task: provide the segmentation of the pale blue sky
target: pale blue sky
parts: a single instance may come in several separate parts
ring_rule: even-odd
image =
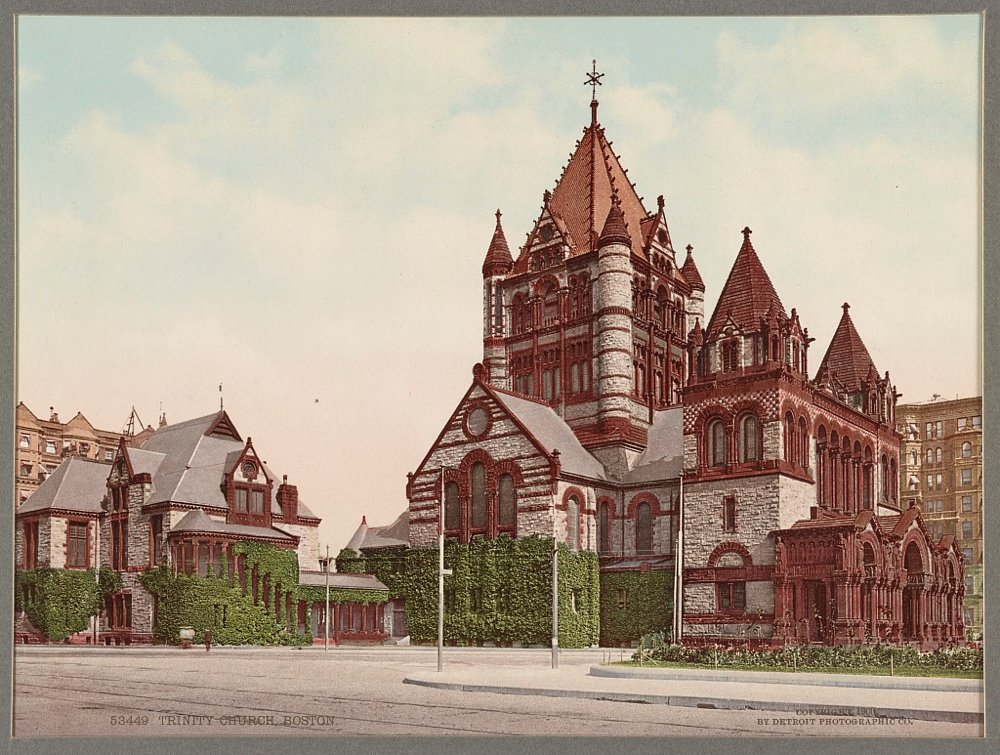
[[[589,90],[581,84],[593,58],[606,76],[598,94],[601,120],[649,209],[662,192],[676,248],[693,243],[712,309],[747,226],[786,308],[795,307],[814,338],[810,363],[818,366],[846,301],[880,371],[888,370],[905,400],[979,393],[979,19],[973,16],[893,18],[408,20],[354,19],[173,19],[21,17],[19,21],[19,395],[39,415],[52,405],[66,418],[81,409],[97,426],[118,430],[133,403],[151,423],[161,402],[173,422],[217,408],[219,382],[238,426],[326,520],[322,533],[338,549],[360,519],[387,524],[405,505],[405,473],[415,468],[469,382],[472,364],[481,358],[480,267],[499,205],[511,246],[519,246],[589,118]]]

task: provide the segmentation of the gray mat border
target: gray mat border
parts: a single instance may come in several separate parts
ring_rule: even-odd
[[[379,15],[554,16],[560,15],[627,16],[795,15],[984,13],[984,267],[984,500],[996,499],[1000,457],[1000,407],[995,394],[1000,355],[993,346],[1000,343],[1000,214],[997,200],[1000,187],[998,83],[1000,48],[997,19],[1000,0],[959,1],[929,0],[843,0],[817,3],[804,0],[678,0],[560,1],[540,3],[523,0],[367,0],[266,2],[262,0],[0,0],[0,218],[0,462],[0,501],[13,501],[16,387],[15,360],[16,311],[15,138],[15,19],[18,14],[63,15],[186,15],[199,16],[266,15],[295,16]],[[700,753],[758,752],[800,753],[803,739],[643,738],[615,739],[489,739],[485,738],[313,739],[119,739],[105,738],[34,740],[10,739],[12,632],[12,556],[0,558],[0,642],[7,651],[0,666],[6,683],[0,686],[0,707],[8,723],[0,744],[5,752],[101,754],[135,752],[192,753],[269,753],[286,749],[304,753],[462,753],[472,750],[485,753],[661,753],[668,749]],[[954,753],[995,752],[1000,739],[1000,695],[991,692],[998,682],[1000,643],[987,645],[986,740],[948,740],[947,748]],[[935,754],[943,743],[935,740],[826,738],[808,740],[809,751]],[[1000,549],[987,549],[984,558],[985,579],[984,604],[988,637],[1000,637],[1000,579],[993,577],[1000,566]],[[11,506],[0,506],[0,534],[12,554],[13,514]],[[995,512],[984,521],[984,540],[1000,543],[1000,523]]]

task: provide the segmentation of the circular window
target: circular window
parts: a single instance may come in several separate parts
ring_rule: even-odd
[[[253,462],[249,461],[245,461],[242,466],[242,471],[245,478],[251,479],[255,477],[257,473],[257,467]]]
[[[554,234],[554,228],[550,225],[546,224],[540,228],[540,236],[542,241],[547,242],[553,238]]]
[[[667,240],[667,235],[666,230],[660,229],[657,234],[658,241],[662,244],[666,244]]]
[[[469,434],[473,436],[480,436],[484,434],[488,428],[489,424],[489,415],[484,407],[479,406],[471,410],[467,416],[466,425]]]

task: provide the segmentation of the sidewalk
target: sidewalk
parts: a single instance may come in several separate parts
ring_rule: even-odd
[[[723,671],[716,678],[703,670],[669,669],[636,669],[596,666],[564,666],[559,669],[515,667],[479,668],[445,668],[444,672],[422,671],[409,674],[402,683],[455,691],[579,698],[733,710],[754,710],[784,712],[799,716],[840,716],[852,718],[897,718],[958,723],[984,723],[982,680],[816,674],[789,674]]]

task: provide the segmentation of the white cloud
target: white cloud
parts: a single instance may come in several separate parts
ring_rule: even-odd
[[[893,90],[915,83],[929,85],[949,98],[976,99],[977,91],[976,48],[969,44],[946,45],[940,38],[931,19],[925,17],[897,17],[802,19],[791,21],[782,37],[770,46],[757,45],[729,32],[720,33],[717,43],[718,63],[721,83],[743,102],[753,102],[756,107],[835,110],[843,105],[890,94]]]

